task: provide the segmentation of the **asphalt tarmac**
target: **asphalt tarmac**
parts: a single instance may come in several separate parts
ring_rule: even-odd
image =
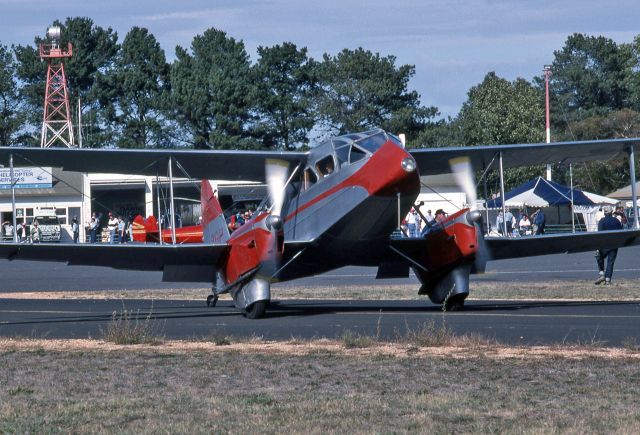
[[[476,332],[504,343],[519,344],[602,343],[608,345],[622,345],[630,338],[640,340],[640,304],[636,302],[558,302],[468,301],[464,312],[443,314],[440,308],[425,301],[275,301],[267,311],[267,319],[247,320],[228,302],[220,302],[216,308],[207,308],[202,301],[193,301],[105,300],[44,300],[2,299],[1,293],[20,291],[75,291],[204,287],[200,284],[161,283],[161,273],[120,271],[97,267],[69,267],[62,264],[49,263],[0,261],[0,336],[75,338],[100,337],[114,311],[131,310],[143,318],[151,313],[152,322],[166,338],[206,338],[216,334],[247,337],[256,336],[272,339],[340,337],[347,331],[391,338],[409,329],[418,329],[428,321],[443,322],[457,333]],[[473,276],[471,280],[500,283],[533,281],[590,279],[596,275],[593,253],[554,255],[489,263],[486,274]],[[414,277],[403,280],[374,281],[375,269],[348,267],[322,275],[277,285],[327,286],[360,285],[376,283],[418,284]],[[614,276],[616,280],[640,278],[640,247],[620,249]]]
[[[203,302],[196,301],[102,300],[28,300],[6,299],[0,303],[0,335],[39,338],[98,338],[102,336],[114,311],[130,310],[143,321],[150,313],[152,324],[159,334],[167,338],[184,339],[212,339],[216,336],[262,337],[266,339],[315,338],[341,338],[346,332],[391,338],[404,335],[407,330],[418,330],[432,321],[438,326],[444,322],[456,333],[475,332],[503,343],[531,345],[569,343],[623,345],[629,337],[637,337],[640,329],[640,304],[636,302],[552,302],[470,301],[462,313],[442,313],[440,308],[421,301],[303,301],[290,300],[271,303],[265,319],[251,320],[245,318],[226,300],[214,308],[207,308]]]

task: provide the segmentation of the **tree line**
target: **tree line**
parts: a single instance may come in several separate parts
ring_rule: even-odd
[[[258,49],[258,58],[252,63],[243,43],[213,27],[194,37],[189,48],[176,47],[174,61],[169,62],[155,37],[146,29],[134,26],[119,43],[116,32],[96,25],[88,18],[67,18],[65,22],[54,22],[62,28],[62,46],[71,41],[75,54],[65,64],[72,106],[81,105],[84,146],[135,148],[184,146],[193,148],[292,149],[308,145],[311,132],[337,134],[379,127],[392,131],[402,131],[414,137],[438,114],[435,108],[422,106],[417,92],[408,90],[408,84],[416,69],[410,65],[397,65],[395,56],[383,56],[360,48],[353,50],[346,49],[335,55],[325,54],[321,60],[311,59],[306,49],[289,42]],[[46,78],[46,64],[38,58],[38,44],[43,40],[36,36],[34,45],[0,46],[0,93],[3,101],[0,139],[3,145],[33,145],[38,143]],[[72,111],[76,126],[78,109]]]
[[[83,146],[132,148],[185,147],[204,149],[263,149],[286,150],[309,146],[312,138],[376,128],[407,134],[409,147],[465,146],[544,141],[544,76],[510,81],[488,71],[482,82],[472,87],[457,116],[439,120],[438,108],[421,104],[421,96],[408,85],[415,72],[414,65],[398,65],[394,55],[383,56],[361,48],[323,55],[321,59],[311,59],[306,48],[287,42],[269,47],[260,46],[253,63],[242,42],[213,27],[194,37],[189,47],[175,47],[175,59],[169,63],[156,38],[145,28],[133,27],[120,42],[116,31],[96,25],[89,17],[74,17],[53,24],[62,26],[62,45],[70,41],[74,47],[74,56],[65,62],[74,122],[77,126],[78,103],[82,114]],[[553,141],[631,137],[640,136],[640,36],[628,43],[617,43],[603,36],[570,34],[563,47],[553,53],[550,82],[552,135]],[[32,45],[0,46],[0,145],[39,145],[47,65],[38,58],[39,36]],[[627,164],[623,161],[584,164],[574,168],[575,184],[604,194],[629,182]],[[507,171],[507,189],[535,175],[542,175],[544,169],[532,167]],[[554,179],[567,182],[567,167],[555,166]],[[495,184],[496,176],[490,175],[491,184]]]

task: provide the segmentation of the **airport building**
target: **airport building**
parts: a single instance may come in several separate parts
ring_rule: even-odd
[[[14,174],[15,186],[15,203],[16,221],[30,225],[40,209],[54,209],[61,225],[61,241],[72,241],[71,223],[74,216],[78,219],[80,230],[80,240],[86,240],[87,226],[93,213],[102,215],[101,226],[106,227],[108,213],[112,212],[127,219],[139,214],[146,216],[166,215],[169,208],[169,180],[165,177],[150,177],[113,174],[87,174],[63,171],[57,168],[15,168]],[[260,183],[250,182],[236,182],[216,181],[215,185],[218,190],[219,199],[223,208],[232,210],[233,206],[254,208],[266,194],[266,186]],[[174,178],[174,205],[178,222],[175,226],[195,224],[200,214],[200,181]],[[0,220],[3,224],[13,222],[12,198],[9,169],[4,167],[0,172]],[[162,213],[158,213],[159,207]]]

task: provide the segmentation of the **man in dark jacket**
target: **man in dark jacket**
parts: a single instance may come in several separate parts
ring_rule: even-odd
[[[601,249],[596,252],[596,258],[599,270],[599,277],[595,282],[595,284],[600,284],[604,282],[605,285],[610,285],[615,261],[617,256],[618,248],[613,249]],[[620,221],[612,215],[613,211],[612,206],[604,206],[604,212],[605,216],[598,222],[598,231],[622,230],[622,225]],[[605,271],[605,258],[607,262]]]
[[[533,223],[536,228],[535,234],[538,235],[544,234],[545,230],[546,221],[545,216],[541,208],[535,214],[534,221]]]

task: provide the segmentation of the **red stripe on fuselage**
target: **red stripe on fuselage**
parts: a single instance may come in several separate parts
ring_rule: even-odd
[[[360,169],[340,183],[316,196],[285,217],[285,223],[301,212],[326,198],[343,189],[356,186],[363,187],[371,195],[380,195],[391,196],[399,193],[419,192],[419,176],[416,170],[410,173],[403,170],[401,166],[401,161],[411,155],[391,141],[386,141],[369,159]]]

